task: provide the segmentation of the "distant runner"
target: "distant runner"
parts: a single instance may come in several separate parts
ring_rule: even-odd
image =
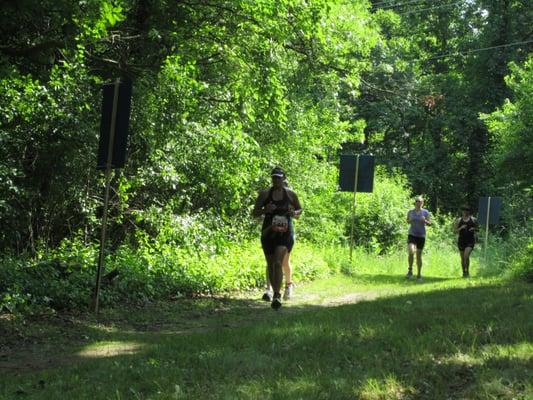
[[[457,245],[460,253],[462,269],[464,278],[468,278],[469,276],[470,255],[475,245],[475,234],[478,229],[478,224],[476,219],[471,216],[471,207],[465,204],[461,209],[463,215],[454,222],[454,230],[458,235],[458,240]]]
[[[417,196],[415,199],[415,208],[408,211],[407,216],[407,221],[410,225],[408,233],[408,271],[406,276],[409,280],[413,278],[413,272],[412,270],[415,252],[416,252],[417,274],[417,281],[422,281],[421,268],[422,270],[422,252],[425,245],[426,230],[425,227],[431,225],[430,214],[427,209],[422,208],[424,201],[423,196]]]

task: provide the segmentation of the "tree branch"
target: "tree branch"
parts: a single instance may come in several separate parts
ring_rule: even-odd
[[[33,46],[28,47],[24,47],[0,46],[0,52],[11,56],[30,57],[34,55],[50,49],[56,49],[64,47],[64,43],[56,40],[44,42]]]

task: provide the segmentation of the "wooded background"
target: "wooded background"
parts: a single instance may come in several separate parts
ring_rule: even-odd
[[[378,198],[361,202],[357,227],[359,244],[384,251],[398,240],[411,195],[425,194],[428,208],[437,215],[456,214],[460,204],[467,202],[476,207],[479,196],[503,196],[503,223],[496,229],[504,236],[516,229],[530,229],[533,158],[533,10],[528,0],[398,1],[254,0],[174,1],[140,0],[3,0],[0,13],[0,253],[12,255],[35,255],[58,247],[66,240],[88,246],[98,241],[104,178],[95,168],[100,119],[101,85],[120,77],[133,79],[133,93],[127,166],[114,175],[111,205],[110,248],[135,247],[154,241],[198,251],[218,252],[226,246],[257,235],[256,223],[249,216],[257,190],[269,186],[269,172],[276,164],[286,169],[290,183],[303,202],[306,211],[298,228],[300,239],[312,243],[344,243],[348,234],[350,201],[337,191],[338,161],[340,153],[375,154],[378,166]],[[378,226],[371,226],[375,215],[380,218]]]

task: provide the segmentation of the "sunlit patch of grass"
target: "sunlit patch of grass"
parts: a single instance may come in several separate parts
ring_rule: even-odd
[[[254,380],[248,381],[236,386],[230,384],[226,385],[222,390],[223,395],[218,398],[231,400],[240,399],[238,400],[276,399],[296,399],[313,398],[320,391],[320,387],[316,381],[316,377],[305,375],[300,375],[290,378],[279,376],[275,377],[272,382],[267,382],[260,380]],[[300,369],[294,372],[300,374]]]
[[[475,355],[468,353],[459,352],[448,356],[442,357],[437,361],[437,364],[450,364],[454,363],[459,365],[478,366],[483,366],[483,359],[479,355]]]
[[[144,344],[135,342],[107,341],[105,342],[100,342],[92,344],[79,351],[77,355],[83,358],[105,358],[126,355],[130,355],[138,353],[146,346]]]
[[[505,345],[499,344],[489,344],[482,347],[479,352],[482,357],[500,357],[515,360],[529,361],[533,363],[533,343],[525,341],[523,342]],[[533,375],[533,370],[531,372]]]
[[[382,379],[372,378],[367,379],[361,386],[361,387],[356,393],[361,400],[382,400],[391,399],[399,400],[409,398],[416,392],[414,388],[401,382],[398,378],[393,375],[388,375]]]
[[[368,325],[360,325],[358,329],[358,333],[359,337],[363,340],[369,340],[373,339],[376,335],[376,328]]]

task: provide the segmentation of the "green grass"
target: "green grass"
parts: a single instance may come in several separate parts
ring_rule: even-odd
[[[299,285],[294,299],[277,312],[259,300],[259,292],[245,293],[223,298],[184,299],[171,303],[154,304],[138,310],[105,310],[98,321],[90,316],[73,316],[61,321],[34,321],[31,330],[35,345],[25,345],[22,352],[12,352],[12,361],[0,359],[0,367],[5,372],[0,379],[0,399],[359,399],[533,399],[533,291],[531,285],[505,281],[489,273],[477,259],[473,260],[473,279],[461,279],[456,252],[428,248],[423,272],[426,279],[420,284],[404,279],[406,256],[402,253],[385,257],[369,257],[357,251],[351,267],[346,250],[325,251],[323,256],[347,273]],[[14,350],[16,341],[8,343]]]

